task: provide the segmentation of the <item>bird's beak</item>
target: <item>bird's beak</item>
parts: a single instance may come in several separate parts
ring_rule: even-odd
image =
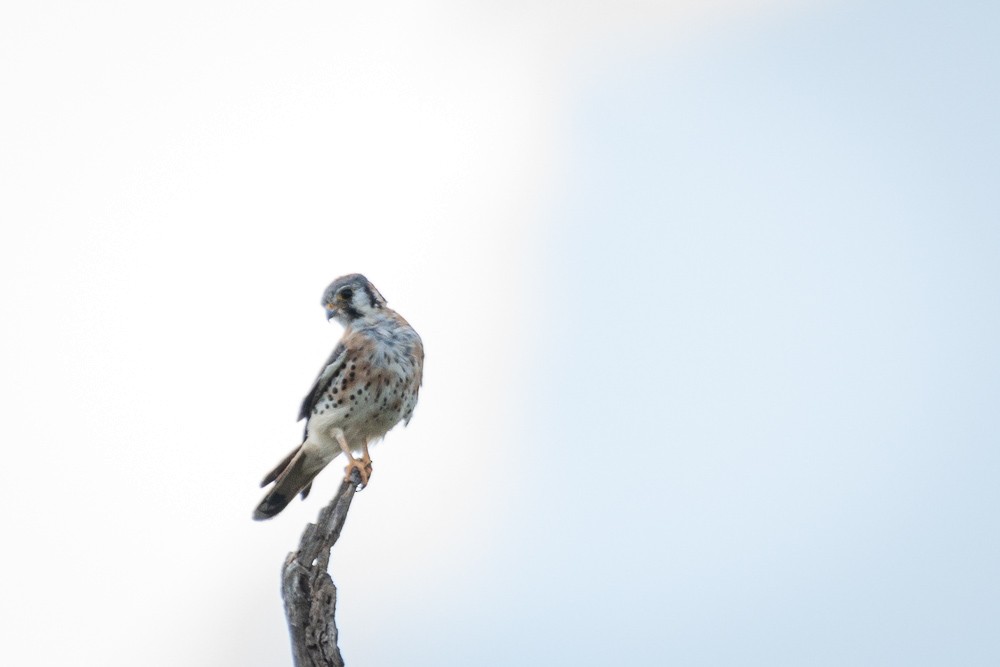
[[[325,306],[326,312],[326,318],[328,321],[335,316],[335,308],[329,304]]]

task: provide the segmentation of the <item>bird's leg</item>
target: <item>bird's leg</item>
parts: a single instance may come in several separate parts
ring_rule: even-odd
[[[364,456],[362,461],[365,465],[365,468],[368,475],[370,477],[372,473],[372,460],[369,453],[368,445],[368,441],[366,438],[363,442],[363,446]]]
[[[345,468],[345,481],[350,481],[352,470],[357,470],[361,479],[361,488],[367,485],[369,478],[369,474],[367,469],[367,464],[363,461],[354,458],[342,430],[337,429],[332,433],[348,459],[348,464]]]

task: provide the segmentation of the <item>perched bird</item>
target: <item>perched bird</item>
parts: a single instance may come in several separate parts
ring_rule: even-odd
[[[254,512],[254,520],[261,520],[276,516],[299,492],[305,499],[316,475],[342,451],[348,458],[344,479],[349,479],[353,470],[358,470],[363,485],[367,485],[372,469],[368,448],[401,421],[410,422],[422,380],[423,348],[421,338],[400,315],[386,306],[386,300],[362,274],[350,274],[336,279],[325,290],[321,303],[325,308],[328,320],[335,319],[345,327],[343,335],[302,403],[299,419],[306,419],[304,441],[265,477],[260,486],[273,485]],[[353,452],[363,454],[361,459],[354,458]]]

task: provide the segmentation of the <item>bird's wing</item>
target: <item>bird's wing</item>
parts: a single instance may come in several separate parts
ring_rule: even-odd
[[[309,417],[317,400],[324,394],[329,384],[340,372],[349,356],[347,347],[342,340],[335,348],[324,366],[320,372],[310,390],[304,399],[299,414],[299,420]]]

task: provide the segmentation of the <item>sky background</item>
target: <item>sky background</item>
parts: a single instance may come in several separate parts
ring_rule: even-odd
[[[298,442],[297,406],[341,332],[318,306],[324,286],[340,274],[363,271],[423,336],[427,353],[424,388],[412,423],[376,447],[373,483],[357,497],[332,560],[343,654],[354,665],[994,665],[1000,662],[1000,410],[1000,7],[985,2],[638,1],[623,3],[512,2],[458,3],[20,3],[0,8],[0,234],[5,313],[0,350],[8,517],[0,620],[3,664],[264,666],[291,664],[279,592],[280,564],[339,483],[340,460],[318,479],[311,496],[265,524],[250,521],[260,478]]]

